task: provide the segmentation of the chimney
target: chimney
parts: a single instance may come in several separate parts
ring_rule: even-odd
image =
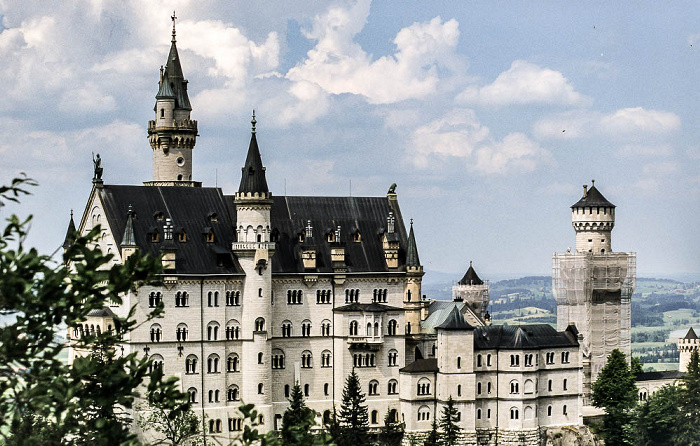
[[[586,198],[587,196],[587,187],[588,187],[585,183],[583,186],[583,198]]]

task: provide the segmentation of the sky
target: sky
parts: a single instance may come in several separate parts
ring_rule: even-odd
[[[0,86],[0,180],[6,185],[22,171],[40,183],[20,205],[0,208],[3,220],[13,212],[35,215],[26,243],[49,255],[62,244],[72,208],[79,220],[92,187],[92,152],[101,154],[106,184],[139,184],[152,178],[147,123],[152,118],[159,73],[169,51],[173,9],[177,16],[177,44],[200,134],[194,153],[193,179],[231,194],[236,192],[249,141],[251,110],[256,110],[257,134],[271,192],[278,195],[382,196],[394,182],[405,221],[413,217],[420,258],[426,270],[461,278],[471,260],[482,278],[551,273],[551,255],[575,244],[570,209],[591,182],[617,207],[612,243],[613,251],[636,251],[639,277],[669,277],[688,273],[700,278],[700,192],[700,88],[700,2],[404,1],[317,1],[257,2],[226,0],[130,1],[90,0],[53,2],[0,0]]]

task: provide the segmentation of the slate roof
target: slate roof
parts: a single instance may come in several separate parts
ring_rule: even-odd
[[[99,309],[94,309],[90,311],[87,315],[87,316],[92,317],[115,317],[114,313],[107,307],[103,307]]]
[[[71,210],[71,215],[69,223],[62,247],[67,250],[71,246],[72,246],[75,240],[76,227],[74,221],[73,214]]]
[[[615,208],[615,206],[604,197],[597,188],[593,185],[590,189],[587,190],[585,197],[583,197],[576,203],[571,206],[571,208],[590,207],[610,207]]]
[[[691,326],[683,339],[692,340],[698,339],[698,338],[693,328]]]
[[[120,250],[123,242],[127,224],[127,212],[131,204],[135,214],[133,218],[133,238],[142,252],[159,255],[163,246],[163,227],[166,218],[171,218],[176,231],[174,237],[177,248],[176,269],[177,274],[244,274],[231,250],[231,244],[234,240],[236,219],[234,196],[224,195],[219,188],[163,186],[135,186],[105,185],[95,190],[104,204],[105,214]],[[271,210],[271,229],[278,240],[272,262],[273,274],[305,273],[298,234],[305,228],[307,221],[311,221],[317,254],[317,267],[312,273],[333,273],[330,253],[331,245],[325,239],[325,229],[341,226],[340,244],[345,247],[347,274],[353,273],[405,271],[407,237],[397,202],[383,197],[324,197],[282,196],[273,198]],[[386,265],[381,238],[381,234],[386,230],[386,218],[392,210],[396,219],[396,232],[399,242],[399,268],[390,270]],[[353,242],[352,229],[361,231],[361,242]],[[210,229],[214,234],[214,243],[207,243],[204,236]],[[161,242],[151,242],[150,233],[159,231]],[[187,233],[187,241],[183,243],[178,241],[179,229]],[[217,213],[217,221],[211,221],[209,215]],[[161,222],[154,217],[159,214],[163,216]]]
[[[469,330],[475,328],[468,324],[465,320],[463,316],[456,306],[455,306],[449,314],[445,321],[441,324],[436,327],[436,329],[451,330]]]
[[[420,373],[437,372],[439,371],[436,358],[430,358],[426,359],[416,359],[415,361],[400,369],[399,372],[406,373]]]
[[[376,312],[399,311],[404,311],[404,309],[379,303],[362,304],[360,303],[352,303],[336,308],[332,311],[339,312]]]
[[[252,133],[246,160],[242,171],[241,180],[238,193],[267,193],[269,192],[265,174],[265,169],[263,165],[255,133]]]
[[[476,327],[474,334],[475,350],[480,349],[507,349],[519,350],[564,347],[574,347],[579,345],[575,334],[570,330],[566,330],[562,332],[558,332],[551,326],[547,324],[530,324],[521,326],[501,325],[494,325],[490,326]]]
[[[680,379],[686,373],[678,371],[655,371],[653,372],[644,372],[636,375],[635,379],[637,382],[644,381],[662,380],[669,379]]]
[[[463,277],[458,283],[461,285],[482,285],[485,283],[479,277],[472,266],[472,262],[470,260],[470,265],[467,271]]]
[[[187,82],[184,77],[176,45],[175,35],[173,31],[173,38],[162,80],[159,84],[159,90],[156,96],[157,99],[174,97],[175,101],[175,108],[178,109],[192,110],[187,91]]]
[[[461,312],[466,304],[465,302],[441,301],[431,301],[429,308],[429,315],[421,324],[421,333],[434,334],[436,327],[444,322],[451,313],[453,308],[457,308]]]
[[[410,231],[408,241],[407,253],[406,258],[406,266],[416,267],[420,266],[420,264],[416,242],[413,227],[413,222],[411,219],[410,226]]]

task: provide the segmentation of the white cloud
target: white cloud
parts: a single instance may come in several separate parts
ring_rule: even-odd
[[[394,41],[397,50],[394,55],[382,57],[374,61],[352,38],[362,30],[368,16],[370,1],[360,0],[349,8],[333,7],[326,14],[315,17],[312,29],[305,32],[306,37],[317,41],[315,47],[308,52],[306,60],[288,71],[287,76],[291,81],[306,81],[315,83],[332,95],[347,93],[365,96],[370,103],[387,104],[415,98],[423,98],[436,91],[440,78],[437,67],[451,65],[459,35],[458,24],[455,19],[444,22],[439,16],[425,23],[415,23],[399,31]]]
[[[654,156],[660,156],[665,157],[673,154],[673,147],[669,144],[649,145],[641,144],[626,144],[619,149],[618,154],[623,157],[632,157],[645,156],[649,157]]]
[[[318,117],[323,115],[328,111],[330,103],[327,93],[320,88],[315,84],[308,82],[296,82],[291,85],[288,90],[288,95],[279,95],[263,104],[267,110],[275,110],[271,117],[279,126],[286,127],[295,122],[307,123],[312,122]]]
[[[102,113],[112,111],[116,108],[116,102],[114,97],[101,91],[95,83],[89,82],[79,88],[65,91],[59,103],[59,109],[63,112],[73,112],[81,114],[93,113]]]
[[[417,128],[412,134],[410,158],[414,165],[424,168],[430,165],[434,167],[437,162],[450,158],[462,158],[469,170],[488,175],[515,172],[528,172],[534,170],[539,164],[551,162],[551,155],[523,133],[512,133],[505,136],[501,141],[495,140],[489,136],[489,129],[480,123],[472,110],[455,109],[442,118]]]
[[[494,82],[481,88],[471,87],[462,92],[458,97],[458,101],[478,103],[488,105],[534,104],[581,105],[589,103],[590,99],[575,91],[572,85],[560,72],[547,68],[543,68],[523,60],[517,60],[512,63],[510,68],[498,76]]]
[[[549,139],[560,139],[601,136],[624,140],[645,138],[651,135],[661,135],[673,132],[679,129],[681,124],[680,117],[670,112],[654,110],[648,110],[641,107],[621,109],[609,114],[602,114],[598,112],[567,112],[540,120],[534,126],[534,133],[538,138]]]

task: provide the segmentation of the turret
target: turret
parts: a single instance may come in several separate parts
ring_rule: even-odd
[[[148,123],[149,140],[153,154],[153,180],[144,184],[151,185],[157,185],[198,186],[202,183],[192,182],[192,153],[198,135],[197,128],[197,122],[190,119],[191,107],[187,91],[188,82],[184,77],[176,45],[175,22],[176,18],[174,14],[171,18],[173,22],[171,46],[165,68],[161,67],[159,85],[154,108],[156,118]]]
[[[597,189],[592,180],[592,186],[588,190],[587,185],[583,185],[583,196],[578,202],[571,206],[572,212],[572,223],[576,233],[576,252],[583,253],[603,254],[612,252],[611,245],[611,234],[615,221],[615,206],[606,199]]]
[[[416,332],[418,332],[417,328],[420,327],[420,322],[424,319],[423,312],[427,313],[428,302],[422,300],[422,278],[424,274],[423,268],[420,262],[413,227],[413,220],[411,219],[410,224],[410,228],[406,253],[406,276],[407,278],[404,299],[404,305],[406,325],[416,328]]]
[[[465,302],[480,319],[485,323],[489,301],[489,284],[480,278],[473,267],[471,260],[469,267],[462,279],[457,284],[453,286],[453,301],[458,302]]]
[[[76,229],[73,217],[73,211],[71,210],[69,223],[65,238],[64,237],[64,242],[62,246],[64,250],[64,253],[72,246],[75,241]]]
[[[127,258],[137,251],[138,248],[136,242],[135,237],[135,233],[133,225],[133,221],[135,216],[132,206],[130,204],[127,214],[127,220],[124,232],[120,246],[121,248],[121,252],[122,262],[125,262]]]

